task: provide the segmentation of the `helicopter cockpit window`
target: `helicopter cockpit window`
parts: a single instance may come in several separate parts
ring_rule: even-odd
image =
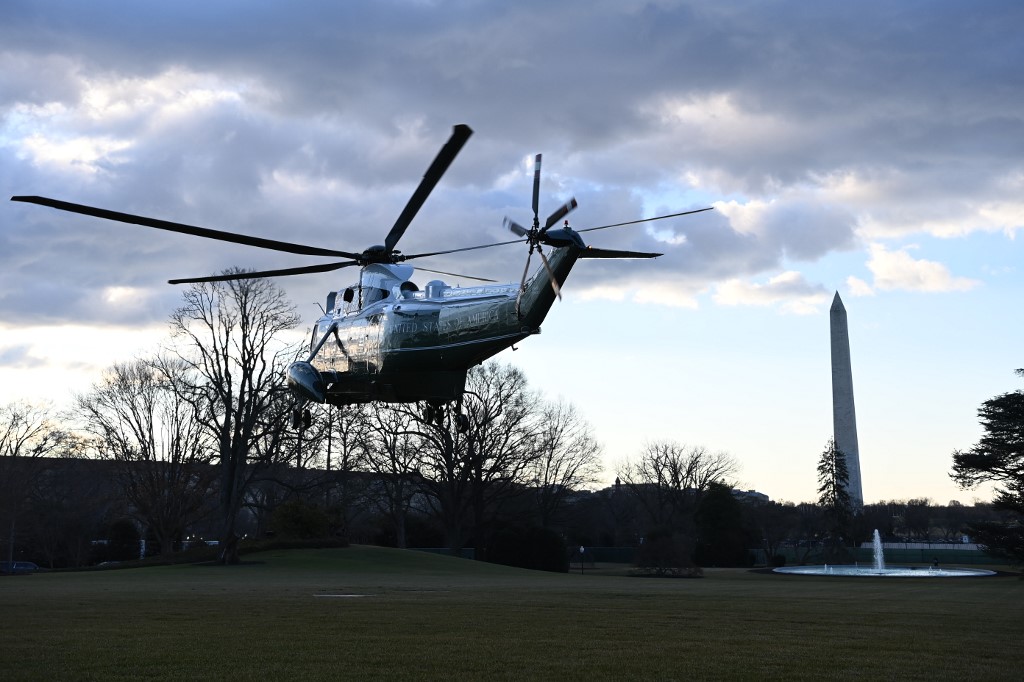
[[[383,289],[375,287],[367,287],[363,289],[363,305],[364,307],[382,300],[388,297],[388,292]]]

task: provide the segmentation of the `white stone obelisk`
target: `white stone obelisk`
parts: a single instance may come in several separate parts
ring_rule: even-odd
[[[836,446],[845,456],[849,476],[848,491],[853,508],[858,511],[863,505],[863,497],[853,389],[852,372],[847,315],[846,310],[837,291],[830,309],[832,383],[834,440]]]

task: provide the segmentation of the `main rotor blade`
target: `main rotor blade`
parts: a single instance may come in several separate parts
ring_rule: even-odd
[[[655,258],[664,254],[658,253],[640,252],[604,249],[591,247],[588,247],[580,253],[579,258],[583,259],[588,258]]]
[[[549,276],[550,283],[558,299],[562,299],[561,291],[553,270],[550,265],[546,257],[538,244],[537,251],[541,258],[543,264]]]
[[[522,237],[526,236],[530,232],[528,230],[513,220],[505,216],[503,223],[505,228],[517,235],[517,236]]]
[[[452,135],[446,144],[442,148],[426,172],[421,182],[395,223],[384,242],[387,252],[392,251],[427,198],[461,149],[472,134],[472,130],[465,123],[454,126]]]
[[[485,282],[496,282],[496,280],[461,274],[425,268],[414,266],[414,269],[421,271],[439,274]]]
[[[528,256],[524,266],[524,270],[522,275],[519,290],[520,296],[524,290],[525,292],[525,287],[526,279],[528,275],[529,267],[534,249],[532,248],[528,251]],[[518,298],[517,301],[518,304]]]
[[[704,208],[665,215],[649,218],[601,226],[575,230],[578,232],[585,232],[629,225],[675,217],[693,214],[707,211],[714,210],[714,207]]]
[[[547,218],[543,230],[547,230],[548,229],[564,217],[578,206],[577,202],[575,198],[571,198],[570,200],[561,206]]]
[[[38,196],[13,196],[10,200],[41,205],[60,210],[126,223],[139,225],[153,228],[266,249],[304,255],[352,258],[358,258],[358,254],[267,239],[195,226],[119,212]]]
[[[402,255],[402,261],[432,256],[441,255],[488,248],[505,245],[525,243],[528,240],[522,239],[473,246],[435,252],[405,255]]]
[[[539,206],[539,197],[541,170],[542,154],[538,153],[535,157],[535,163],[533,187],[532,202],[532,207],[534,218],[534,224],[536,225],[539,220],[538,216]]]
[[[169,284],[181,284],[228,281],[309,274],[328,272],[359,264],[355,261],[338,262],[309,266],[263,271],[248,271],[203,277],[169,280]]]
[[[517,294],[516,303],[515,307],[517,318],[521,317],[521,300],[526,288],[526,280],[528,273],[530,262],[534,249],[532,245],[531,245],[526,262],[525,264],[521,281]]]

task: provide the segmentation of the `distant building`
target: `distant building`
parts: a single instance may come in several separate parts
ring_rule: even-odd
[[[738,500],[742,502],[761,504],[766,504],[771,501],[768,495],[754,490],[748,490],[744,491],[734,489],[732,492],[733,496]]]

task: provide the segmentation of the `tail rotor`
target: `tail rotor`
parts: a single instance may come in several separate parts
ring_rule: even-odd
[[[548,261],[542,249],[548,230],[566,216],[578,206],[576,199],[572,198],[553,212],[546,220],[542,228],[539,219],[539,198],[542,158],[542,154],[537,154],[535,158],[532,200],[533,220],[532,226],[529,230],[507,216],[504,220],[504,227],[519,237],[525,238],[529,245],[529,251],[520,284],[516,306],[517,316],[520,312],[520,304],[522,296],[525,291],[530,262],[534,251],[538,253],[548,275],[552,287],[557,297],[561,299],[560,286]]]

